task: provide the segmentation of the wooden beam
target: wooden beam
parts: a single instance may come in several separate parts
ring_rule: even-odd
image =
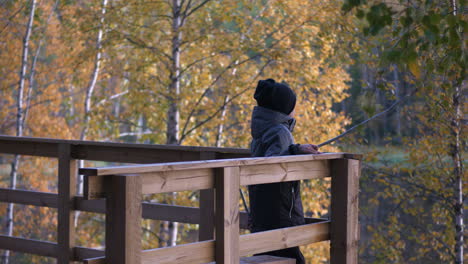
[[[215,182],[216,194],[215,234],[216,239],[215,244],[215,255],[216,263],[221,264],[235,264],[239,263],[240,256],[239,255],[239,199],[240,177],[240,171],[239,167],[227,167],[222,169],[217,169],[217,173]]]
[[[331,162],[332,169],[331,204],[331,264],[358,264],[358,247],[359,235],[358,212],[359,181],[360,169],[360,160],[338,159]]]
[[[261,255],[259,256],[245,257],[241,258],[240,263],[241,264],[296,264],[296,259],[286,258],[273,256],[265,255]]]
[[[329,222],[321,222],[323,223],[308,224],[299,226],[284,228],[261,232],[243,235],[240,238],[240,255],[243,256],[256,254],[276,250],[319,242],[329,240]]]
[[[133,174],[177,171],[201,169],[206,169],[227,167],[240,166],[248,166],[272,164],[280,164],[298,162],[304,162],[335,159],[343,158],[344,153],[324,153],[326,154],[306,155],[283,156],[248,158],[235,159],[213,160],[180,162],[150,164],[106,167],[92,168],[81,168],[79,172],[83,175],[96,176],[110,175]]]
[[[240,166],[241,182],[242,186],[267,183],[278,182],[293,181],[307,179],[312,179],[328,177],[330,176],[329,160],[312,160],[308,161],[288,162],[273,164],[267,164],[244,166]]]
[[[279,229],[251,234],[241,235],[239,239],[240,243],[239,252],[240,256],[245,256],[260,253],[297,246],[329,240],[329,222],[323,222],[321,223],[310,224],[299,226]],[[215,240],[206,241],[180,245],[173,247],[161,248],[142,251],[142,264],[149,264],[154,263],[165,264],[206,263],[215,261]]]
[[[147,250],[143,251],[142,256],[142,264],[151,264],[155,263],[162,264],[183,264],[187,263],[194,264],[205,263],[209,262],[214,261],[215,255],[215,243],[213,239],[209,241],[197,242],[171,247],[162,248]]]
[[[43,256],[52,257],[57,257],[58,247],[56,243],[23,238],[0,235],[0,249],[2,249],[32,254]]]
[[[75,247],[74,249],[75,261],[83,261],[86,259],[95,258],[99,258],[104,256],[105,254],[104,250],[100,249],[89,248],[83,247]]]
[[[215,223],[214,225],[215,209],[215,194],[214,189],[201,189],[200,192],[199,206],[200,208],[199,220],[198,241],[203,241],[210,240],[214,239],[214,229]],[[200,160],[216,160],[216,153],[212,152],[200,152]]]
[[[282,158],[283,163],[275,164],[254,164],[244,165],[240,167],[240,180],[242,186],[246,185],[288,181],[307,179],[321,178],[331,176],[330,171],[329,160],[313,160],[287,163]],[[198,164],[192,168],[185,168],[181,170],[174,169],[178,165],[166,165],[167,171],[145,172],[137,173],[142,177],[143,185],[143,194],[149,194],[180,191],[207,189],[213,188],[214,184],[213,171],[211,167],[218,168],[211,162],[210,166],[203,164]],[[96,199],[105,197],[104,182],[106,176],[85,176],[85,196],[89,199]],[[129,171],[131,169],[127,168],[120,171]],[[115,168],[110,171],[118,171],[120,170]]]
[[[126,176],[114,175],[111,179],[106,201],[106,247],[105,252],[107,263],[118,264],[141,264],[141,225],[142,205],[141,201],[142,197],[142,182],[140,176]]]
[[[108,177],[86,176],[84,176],[84,181],[83,194],[86,200],[87,199],[98,199],[105,198],[106,189],[105,188],[106,184],[104,183],[106,182]]]
[[[58,208],[58,195],[54,193],[40,192],[33,191],[12,189],[0,188],[0,202],[13,203],[28,205],[39,206],[43,207]]]
[[[11,154],[29,155],[33,156],[52,157],[58,157],[58,143],[47,142],[35,140],[31,139],[26,141],[24,137],[0,136],[0,153]]]
[[[74,213],[73,206],[74,197],[76,194],[77,168],[77,161],[71,158],[71,146],[68,144],[60,144],[58,147],[59,156],[58,181],[58,231],[58,250],[57,263],[61,264],[70,263],[74,260],[73,252],[73,248],[75,244]]]
[[[164,204],[146,202],[142,202],[142,216],[144,219],[148,219],[179,222],[194,224],[199,224],[200,212],[199,208]],[[75,199],[75,206],[76,210],[98,213],[105,213],[106,208],[105,203],[105,199],[93,200],[87,200],[80,196],[76,196]]]
[[[213,152],[220,153],[223,158],[235,158],[249,155],[249,150],[245,149],[229,148],[201,147],[160,145],[152,144],[142,144],[120,143],[85,141],[29,137],[4,136],[0,136],[0,153],[52,157],[58,157],[58,144],[68,144],[72,146],[72,158],[77,159],[120,162],[135,163],[147,163],[198,160],[200,152]]]

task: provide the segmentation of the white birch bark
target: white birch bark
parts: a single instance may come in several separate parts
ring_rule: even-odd
[[[90,120],[91,119],[90,114],[92,106],[92,98],[99,75],[100,71],[102,56],[102,46],[103,30],[105,18],[106,11],[108,0],[102,0],[101,14],[99,28],[98,33],[96,39],[96,53],[94,61],[93,71],[88,85],[86,89],[86,94],[84,104],[84,114],[83,127],[80,136],[80,140],[85,140],[88,132]],[[78,174],[77,185],[77,194],[83,194],[83,176]],[[78,224],[78,222],[80,211],[76,211],[75,216],[74,222],[75,228]],[[79,168],[84,167],[84,160],[79,160],[78,164]]]
[[[468,82],[464,81],[461,83],[457,83],[455,89],[453,96],[454,117],[451,123],[453,133],[455,137],[455,141],[451,145],[451,154],[454,165],[455,194],[455,202],[454,206],[455,212],[455,264],[463,264],[464,260],[464,212],[463,208],[464,204],[463,185],[463,175],[464,175],[462,163],[462,141],[461,137],[462,127],[461,123],[462,119],[462,110],[463,94],[461,90],[466,88]],[[458,15],[458,6],[456,0],[451,0],[450,4],[452,8],[454,17]],[[462,40],[462,48],[465,49],[464,35],[459,27],[457,30]]]
[[[30,39],[33,25],[34,21],[34,16],[36,8],[36,0],[32,0],[31,3],[29,18],[24,38],[23,39],[23,46],[21,67],[19,75],[17,102],[16,135],[17,136],[23,136],[23,132],[24,124],[23,120],[24,116],[23,95],[24,97],[25,84],[27,67],[29,48]],[[20,155],[15,155],[13,161],[11,165],[10,180],[9,189],[16,189],[18,166],[19,168]],[[14,204],[10,203],[7,207],[7,215],[6,219],[7,225],[7,236],[13,236],[14,220]],[[8,264],[9,262],[10,251],[6,250],[2,257],[2,263]]]

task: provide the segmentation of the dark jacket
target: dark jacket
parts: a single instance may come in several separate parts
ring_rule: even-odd
[[[304,217],[302,204],[300,196],[300,186],[299,181],[286,182],[254,185],[249,186],[249,192],[251,213],[250,218],[251,231],[256,232],[273,229],[304,224]],[[251,152],[253,157],[262,157],[288,155],[294,154],[294,140],[291,133],[295,124],[295,120],[287,115],[262,107],[255,107],[252,115],[251,132],[253,139],[251,143]]]

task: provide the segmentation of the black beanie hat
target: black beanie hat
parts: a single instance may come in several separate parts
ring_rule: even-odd
[[[296,101],[296,96],[293,90],[285,84],[276,82],[272,79],[265,80],[260,80],[255,91],[254,98],[257,102],[259,106],[267,108],[284,113],[284,114],[288,115],[292,112],[295,107]]]

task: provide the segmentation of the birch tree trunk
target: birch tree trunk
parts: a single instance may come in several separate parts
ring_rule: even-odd
[[[29,18],[23,42],[22,61],[19,76],[17,102],[16,136],[23,136],[23,132],[24,124],[23,120],[24,118],[23,100],[23,96],[25,88],[25,84],[27,67],[29,48],[30,38],[32,30],[34,20],[34,16],[36,8],[36,0],[32,0],[31,3]],[[20,155],[15,155],[13,161],[11,165],[10,182],[9,189],[16,189],[18,166],[19,168]],[[14,204],[10,203],[7,207],[7,216],[6,220],[7,224],[7,236],[13,236],[14,220]],[[3,263],[8,264],[9,262],[10,251],[6,250],[2,257]]]
[[[101,65],[102,53],[102,47],[103,29],[105,18],[106,11],[108,0],[102,0],[102,4],[100,21],[98,33],[96,39],[96,53],[94,61],[93,71],[88,85],[86,89],[86,94],[84,104],[84,114],[83,127],[80,136],[80,140],[86,140],[90,119],[91,119],[90,114],[92,106],[92,98],[99,75]],[[81,195],[83,188],[83,183],[82,176],[78,176],[79,178],[78,180],[77,193]],[[79,163],[79,167],[84,167],[84,161],[80,159]]]
[[[96,53],[94,61],[93,71],[88,85],[86,90],[86,94],[84,104],[84,114],[83,127],[80,136],[80,140],[86,140],[90,119],[91,119],[90,114],[92,106],[92,98],[99,75],[101,65],[102,53],[102,47],[103,29],[106,11],[108,0],[102,0],[101,14],[99,28],[96,40]],[[77,194],[83,194],[83,176],[78,174],[77,185]],[[77,226],[80,213],[80,211],[76,211],[75,214],[74,225]],[[79,160],[78,165],[79,169],[80,168],[84,167],[84,160]]]
[[[182,25],[182,12],[181,0],[172,0],[172,35],[173,33],[172,42],[172,58],[171,81],[169,89],[169,107],[167,115],[167,120],[166,143],[169,144],[179,144],[179,125],[180,115],[179,108],[180,86],[180,49],[182,38],[182,33],[180,29]],[[167,246],[175,246],[176,244],[178,229],[178,222],[170,222],[168,223],[163,223],[160,230],[168,234]],[[172,193],[172,201],[174,201],[176,197],[176,193]]]
[[[452,132],[456,140],[451,145],[451,155],[454,165],[455,196],[455,203],[454,207],[455,211],[455,264],[463,264],[464,260],[464,212],[463,208],[464,204],[463,185],[463,180],[462,151],[462,141],[461,137],[462,127],[461,123],[462,119],[462,101],[464,103],[462,89],[466,89],[467,83],[465,80],[461,83],[456,83],[452,101],[455,113],[451,124]],[[452,8],[454,17],[458,15],[458,6],[456,0],[450,0],[450,4]],[[462,50],[465,50],[465,46],[464,35],[461,29],[457,27],[457,30],[462,41]]]
[[[221,114],[221,121],[219,125],[218,126],[216,139],[215,144],[216,147],[221,147],[222,145],[222,135],[224,131],[224,120],[226,115],[227,107],[227,103],[229,100],[229,96],[225,96],[223,103]]]

